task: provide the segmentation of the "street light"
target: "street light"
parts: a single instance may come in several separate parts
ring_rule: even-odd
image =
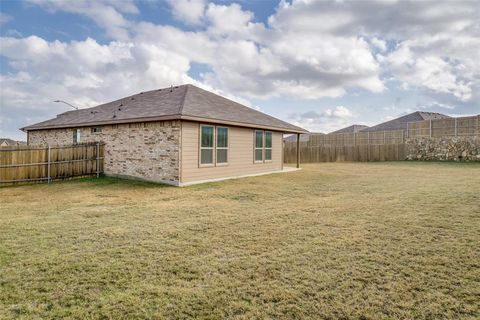
[[[73,109],[78,110],[78,107],[75,106],[65,101],[61,100],[56,100],[53,102],[59,103],[63,103],[68,105],[73,108]]]

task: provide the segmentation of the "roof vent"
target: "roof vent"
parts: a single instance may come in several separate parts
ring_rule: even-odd
[[[170,92],[173,92],[173,85],[171,85]]]

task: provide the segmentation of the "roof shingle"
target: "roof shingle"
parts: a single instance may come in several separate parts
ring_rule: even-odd
[[[443,114],[430,112],[425,112],[418,111],[411,113],[383,123],[370,127],[360,130],[363,132],[369,132],[389,130],[394,130],[407,129],[407,123],[410,122],[438,119],[451,118],[448,116]]]
[[[161,120],[185,119],[186,120],[222,122],[251,127],[263,127],[288,132],[309,132],[301,128],[230,100],[192,85],[188,84],[169,88],[159,89],[141,93],[120,99],[91,108],[70,111],[60,114],[55,118],[22,128],[27,131],[31,130],[120,123]]]

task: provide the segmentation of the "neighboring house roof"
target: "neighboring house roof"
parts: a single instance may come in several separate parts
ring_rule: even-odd
[[[361,125],[355,124],[350,126],[331,132],[331,134],[336,133],[355,133],[365,129],[369,127],[365,125]]]
[[[423,112],[418,111],[411,113],[383,123],[370,127],[360,130],[363,132],[368,132],[388,130],[394,130],[407,129],[407,123],[410,122],[438,119],[451,118],[448,116],[443,114],[430,112]]]
[[[11,146],[16,145],[23,144],[22,142],[13,140],[8,138],[0,138],[0,146]]]
[[[26,131],[32,130],[84,126],[151,121],[174,120],[184,120],[201,121],[251,127],[257,127],[288,132],[303,133],[308,131],[233,101],[192,85],[188,84],[174,87],[154,90],[137,94],[91,108],[65,112],[52,119],[22,128]]]

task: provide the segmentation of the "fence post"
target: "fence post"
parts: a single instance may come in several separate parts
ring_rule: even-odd
[[[356,132],[354,132],[354,146],[356,146],[356,136],[357,136]]]
[[[409,122],[407,122],[407,127],[406,138],[409,138]]]
[[[429,125],[429,132],[430,130],[429,134],[431,138],[432,136],[432,121],[430,118]]]
[[[296,150],[297,154],[296,164],[296,168],[299,168],[300,166],[300,135],[301,134],[297,133],[297,146]]]
[[[455,118],[455,138],[458,134],[458,129],[457,118]]]
[[[100,168],[99,163],[100,158],[99,153],[100,148],[99,147],[99,142],[97,142],[96,145],[96,177],[99,178],[99,172]]]
[[[384,129],[383,134],[383,144],[385,145],[386,144],[385,142],[386,138],[385,140],[386,136],[385,138],[386,134],[386,132]]]
[[[47,172],[47,182],[50,183],[51,181],[51,147],[49,143],[48,145],[48,155]]]

